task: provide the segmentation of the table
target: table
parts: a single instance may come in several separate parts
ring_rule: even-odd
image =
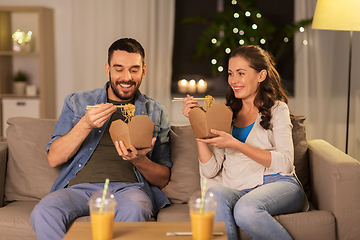
[[[166,232],[191,232],[191,222],[114,222],[114,231],[113,240],[132,240],[136,239],[157,240],[192,240],[192,236],[166,236]],[[62,240],[92,240],[91,226],[91,222],[75,222]],[[212,240],[226,240],[227,238],[224,222],[214,222],[214,232],[221,232],[225,233],[221,236],[214,236]]]

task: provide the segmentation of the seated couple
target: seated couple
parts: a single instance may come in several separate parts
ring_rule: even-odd
[[[92,193],[103,188],[105,179],[110,178],[108,190],[112,192],[118,202],[115,214],[115,221],[147,221],[157,214],[158,210],[170,203],[161,190],[169,182],[171,166],[169,136],[170,124],[163,104],[139,92],[139,88],[146,72],[145,53],[140,43],[131,38],[123,38],[114,42],[108,49],[108,60],[104,67],[109,80],[102,89],[72,93],[66,97],[62,111],[47,147],[49,164],[53,167],[62,165],[62,171],[54,183],[50,193],[37,204],[31,214],[31,222],[38,240],[62,239],[71,223],[77,218],[89,215],[88,201]],[[209,179],[209,184],[214,183],[209,190],[214,194],[218,204],[214,221],[224,221],[229,239],[237,239],[236,225],[254,239],[291,239],[287,231],[271,216],[301,211],[307,203],[306,197],[294,173],[294,162],[290,115],[287,103],[287,98],[281,86],[280,78],[268,53],[256,46],[244,46],[233,51],[230,57],[228,82],[230,87],[227,97],[227,104],[233,111],[232,134],[211,130],[219,136],[211,139],[197,139],[199,158],[202,174]],[[116,105],[128,103],[135,105],[135,115],[148,115],[154,124],[152,147],[139,150],[131,146],[127,149],[122,141],[113,143],[109,133],[109,127],[112,121],[126,118]],[[188,117],[190,109],[200,106],[190,95],[183,99],[183,114]],[[86,110],[87,105],[97,105],[97,108]]]

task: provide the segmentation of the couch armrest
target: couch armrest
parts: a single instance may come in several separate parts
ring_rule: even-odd
[[[312,194],[312,202],[317,209],[330,211],[335,216],[337,229],[337,239],[360,239],[360,162],[341,151],[323,140],[312,140],[308,141],[309,149],[309,157],[311,174]]]
[[[0,145],[0,207],[4,206],[4,200],[5,182],[6,170],[8,154],[8,147],[7,143],[3,142],[1,142]]]

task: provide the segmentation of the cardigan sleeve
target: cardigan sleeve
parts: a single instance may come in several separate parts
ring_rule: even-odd
[[[219,149],[213,146],[209,145],[208,145],[213,154],[212,155],[211,159],[207,162],[205,163],[201,163],[200,161],[200,166],[202,175],[207,178],[213,178],[217,176],[220,171],[221,171],[223,162],[225,158],[225,149]]]
[[[294,170],[294,148],[292,138],[292,126],[290,118],[289,110],[287,104],[283,102],[278,102],[274,106],[272,110],[272,121],[273,144],[274,150],[271,151],[271,165],[269,169],[277,173],[288,174],[292,173]]]

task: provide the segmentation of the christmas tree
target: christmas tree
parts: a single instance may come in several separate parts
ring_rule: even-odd
[[[255,6],[256,0],[240,0],[242,1],[231,0],[232,7],[227,7],[222,11],[215,14],[214,18],[210,19],[200,16],[190,17],[183,20],[182,23],[202,23],[207,26],[200,36],[197,43],[194,59],[211,56],[212,70],[214,75],[224,70],[223,63],[232,50],[242,45],[259,45],[263,48],[271,53],[274,57],[275,62],[279,61],[288,48],[292,46],[290,43],[294,38],[295,31],[303,31],[305,26],[309,25],[313,19],[308,19],[290,24],[279,26],[272,22],[261,14],[261,13]]]

